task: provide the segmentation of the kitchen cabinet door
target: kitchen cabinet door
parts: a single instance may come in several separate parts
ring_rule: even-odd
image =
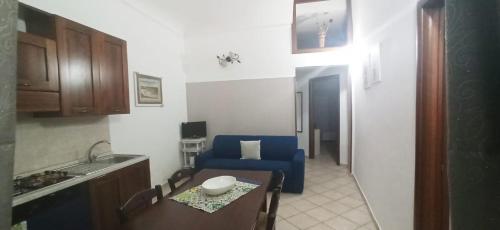
[[[99,178],[91,180],[89,183],[89,187],[91,204],[91,210],[94,230],[110,230],[119,229],[120,222],[117,210],[130,198],[135,194],[146,189],[151,188],[149,166],[149,160],[145,160],[116,171]]]
[[[122,200],[122,205],[135,194],[141,191],[151,188],[150,176],[149,165],[149,160],[147,160],[142,162],[132,165],[120,171],[120,189]]]
[[[127,46],[125,41],[103,33],[98,32],[97,35],[100,47],[100,87],[101,91],[100,112],[103,114],[125,114],[129,113],[129,95],[127,57]]]
[[[57,16],[56,19],[56,29],[60,75],[61,91],[61,98],[62,116],[93,115],[98,114],[99,89],[99,72],[98,43],[95,37],[93,29]]]
[[[121,205],[120,188],[120,178],[117,173],[112,173],[93,180],[89,182],[90,197],[92,217],[92,222],[95,230],[118,230],[120,227],[120,222],[117,210]]]
[[[17,112],[56,112],[60,111],[60,104],[59,81],[56,41],[32,34],[22,32],[18,32],[18,46],[17,83]]]
[[[23,32],[18,32],[18,67],[17,71],[18,85],[17,90],[36,91],[50,91],[55,92],[59,91],[59,85],[58,66],[56,44],[54,40]]]

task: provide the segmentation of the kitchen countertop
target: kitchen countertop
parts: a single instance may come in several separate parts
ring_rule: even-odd
[[[76,176],[70,179],[63,181],[59,183],[48,186],[17,196],[13,197],[12,207],[14,207],[28,202],[39,198],[67,188],[90,180],[101,176],[121,169],[145,160],[150,158],[147,156],[141,155],[137,155],[137,157],[131,159],[120,163],[117,163],[105,168],[94,172],[88,175]]]

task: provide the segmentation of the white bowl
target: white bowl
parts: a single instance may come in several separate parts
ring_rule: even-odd
[[[221,176],[217,177],[211,178],[203,182],[201,186],[202,190],[205,194],[214,196],[223,194],[227,192],[232,189],[235,185],[236,182],[236,178],[232,176]]]

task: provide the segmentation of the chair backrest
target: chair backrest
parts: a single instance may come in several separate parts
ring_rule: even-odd
[[[272,195],[270,205],[268,211],[267,217],[266,230],[272,230],[274,229],[275,221],[279,204],[280,196],[282,190],[284,178],[284,172],[282,171],[278,171],[280,172],[276,173],[271,184],[273,186],[272,189]]]
[[[296,136],[260,136],[238,135],[217,135],[213,141],[213,149],[215,158],[237,159],[241,159],[241,148],[240,141],[254,141],[261,140],[261,158],[264,160],[274,160],[289,161],[293,158],[298,148],[298,141]]]
[[[192,177],[195,173],[195,169],[189,168],[187,169],[182,169],[177,171],[168,179],[168,183],[171,190],[170,195],[174,193],[178,187],[176,184],[177,183],[181,180],[185,178],[192,178]]]
[[[148,207],[152,204],[153,198],[157,197],[157,201],[163,199],[163,194],[162,190],[161,185],[156,185],[155,188],[149,189],[139,192],[135,194],[121,207],[120,207],[118,211],[121,223],[125,223],[128,219],[139,211]]]

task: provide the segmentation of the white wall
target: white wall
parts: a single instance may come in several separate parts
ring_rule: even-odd
[[[222,134],[261,135],[295,135],[294,93],[295,83],[294,78],[276,78],[272,79],[255,79],[247,80],[187,83],[188,101],[188,117],[190,121],[207,121],[208,146],[211,145],[212,139],[215,135]]]
[[[241,25],[235,29],[228,29],[225,25],[215,29],[213,33],[204,32],[196,34],[187,34],[186,39],[186,54],[183,59],[188,83],[194,83],[207,82],[253,80],[260,79],[291,78],[295,77],[295,67],[330,65],[345,65],[349,63],[351,53],[344,47],[331,52],[300,54],[292,55],[291,46],[291,7],[281,7],[283,11],[288,10],[289,14],[288,20],[288,25],[253,26],[249,24]],[[230,51],[239,53],[242,63],[230,65],[224,68],[219,66],[216,56],[224,54]],[[206,107],[201,106],[197,108],[189,100],[189,114],[190,121],[194,116],[198,120],[209,119],[209,115],[197,114],[192,116],[191,111],[199,111]],[[293,95],[296,89],[286,86],[274,88],[282,94]],[[268,97],[266,103],[279,105],[284,102],[278,97]],[[242,130],[235,126],[220,129],[226,132],[236,133]],[[196,94],[188,90],[188,98],[194,98]],[[288,101],[286,107],[294,107],[294,101]],[[295,129],[295,124],[291,123],[286,129]],[[261,129],[262,133],[270,133],[265,129]],[[243,94],[239,95],[235,92],[237,97],[246,97]],[[283,124],[282,121],[277,120],[276,124]],[[214,104],[208,105],[214,107],[216,102],[212,100]],[[260,89],[253,89],[258,94]],[[295,116],[292,109],[290,116]],[[279,12],[278,15],[288,15]],[[230,110],[239,109],[235,107]]]
[[[163,23],[132,7],[130,3],[118,0],[97,0],[77,1],[55,0],[48,1],[25,0],[21,1],[48,12],[54,13],[121,38],[127,41],[128,49],[129,84],[131,108],[130,115],[115,115],[109,116],[109,122],[112,148],[115,153],[136,154],[145,154],[150,156],[152,184],[165,183],[172,172],[180,168],[180,157],[179,146],[180,134],[179,127],[181,122],[187,120],[185,77],[182,66],[181,58],[184,46],[183,35],[177,32],[176,28],[168,28],[169,23]],[[145,108],[135,106],[133,71],[163,78],[164,107]]]
[[[331,52],[297,54],[293,55],[291,49],[291,25],[277,25],[279,26],[257,27],[251,27],[246,29],[230,30],[214,33],[209,33],[191,34],[186,36],[186,53],[184,57],[184,64],[188,82],[199,82],[270,78],[295,77],[295,67],[333,65],[345,65],[349,64],[351,55],[349,48],[339,48]],[[235,52],[240,55],[241,64],[235,64],[222,68],[218,63],[216,56],[224,54],[230,51]],[[290,15],[290,24],[292,23]]]
[[[347,105],[348,107],[347,99],[348,89],[347,78],[349,77],[348,66],[321,66],[319,67],[305,67],[297,68],[296,79],[296,92],[303,92],[303,132],[297,134],[299,141],[299,147],[303,149],[308,156],[309,152],[309,80],[318,77],[335,75],[339,75],[340,91],[340,109],[339,107],[340,121],[339,145],[340,151],[340,164],[348,164],[348,128]]]
[[[231,31],[209,34],[200,34],[186,37],[186,55],[184,59],[184,63],[189,82],[223,81],[230,80],[271,78],[290,77],[294,77],[294,68],[292,62],[290,39],[290,26],[280,26],[276,27],[251,28],[247,30]],[[230,64],[224,68],[219,65],[216,56],[226,54],[230,51],[235,52],[240,55],[241,64]]]
[[[417,23],[416,6],[417,0],[381,0],[377,1],[367,0],[353,0],[353,14],[355,47],[359,56],[353,60],[360,60],[366,49],[377,43],[381,43],[381,69],[382,83],[365,91],[363,86],[360,63],[354,62],[351,69],[354,92],[354,174],[381,228],[385,230],[413,230],[415,134],[416,74],[416,29]]]

